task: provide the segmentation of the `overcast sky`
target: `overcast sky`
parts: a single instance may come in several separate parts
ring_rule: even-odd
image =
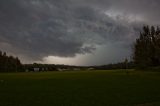
[[[160,23],[159,18],[160,20],[160,0],[0,0],[0,50],[5,51],[8,53],[19,57],[23,63],[30,63],[37,62],[55,64],[85,65],[99,65],[118,62],[122,61],[126,58],[130,58],[132,51],[133,43],[137,37],[140,30],[143,25],[159,25]]]

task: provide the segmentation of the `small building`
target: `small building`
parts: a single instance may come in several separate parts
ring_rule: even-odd
[[[67,71],[69,69],[59,68],[56,70],[61,71]]]
[[[79,68],[73,68],[73,71],[79,71],[81,69]]]
[[[39,72],[40,70],[40,68],[33,68],[34,73],[35,72]]]
[[[88,70],[94,70],[94,68],[88,68]]]

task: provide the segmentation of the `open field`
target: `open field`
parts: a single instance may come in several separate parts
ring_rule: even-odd
[[[25,73],[6,73],[0,74],[0,106],[160,106],[160,73],[156,72],[137,72],[130,70],[130,74],[126,74],[124,70],[115,70],[111,71],[90,71],[84,72],[86,71],[74,72],[59,72]]]

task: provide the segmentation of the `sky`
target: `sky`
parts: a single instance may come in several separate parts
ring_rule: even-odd
[[[6,52],[11,55],[18,56],[23,63],[35,63],[33,62],[52,64],[80,65],[100,65],[119,62],[124,61],[125,57],[126,58],[130,59],[132,55],[133,47],[135,40],[139,35],[139,33],[143,25],[160,25],[160,5],[160,0],[0,0],[0,50]]]

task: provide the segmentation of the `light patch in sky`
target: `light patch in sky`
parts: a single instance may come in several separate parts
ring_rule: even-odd
[[[78,55],[75,57],[64,57],[52,56],[48,56],[43,58],[43,61],[39,62],[41,63],[54,64],[58,64],[73,65],[84,65],[83,62],[83,57],[87,56],[85,55]]]
[[[110,44],[106,44],[108,45],[99,46],[97,49],[94,53],[82,54],[78,54],[74,57],[66,57],[50,56],[44,57],[42,61],[35,61],[38,63],[56,64],[75,65],[87,66],[96,65],[102,65],[111,63],[115,63],[120,62],[125,60],[125,58],[131,59],[129,58],[130,54],[130,50],[126,49],[127,48],[121,49],[121,48],[119,44],[113,44],[115,45]],[[127,57],[126,53],[129,54]],[[119,52],[116,51],[118,50]],[[111,49],[112,47],[112,51]],[[106,61],[107,59],[107,63]],[[112,57],[114,58],[111,58]]]
[[[120,22],[124,22],[125,20],[125,25],[127,21],[129,23],[136,22],[143,22],[144,20],[144,18],[142,16],[134,14],[130,14],[124,11],[123,12],[121,11],[116,10],[112,9],[113,10],[109,10],[105,11],[105,14],[116,21]]]

